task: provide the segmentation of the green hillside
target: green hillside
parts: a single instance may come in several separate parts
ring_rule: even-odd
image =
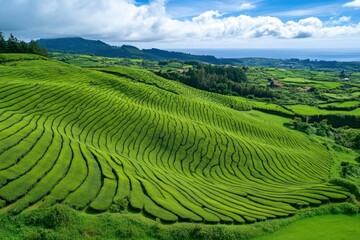
[[[180,52],[168,51],[157,49],[145,49],[141,50],[134,46],[128,45],[124,45],[120,47],[115,46],[111,46],[99,40],[93,40],[85,39],[78,37],[71,38],[42,39],[36,41],[39,45],[51,51],[56,52],[70,53],[83,54],[89,54],[98,56],[109,57],[135,58],[139,59],[156,60],[172,59],[187,60],[193,60],[206,62],[218,64],[226,61],[213,56],[193,55],[185,53]],[[227,63],[233,62],[235,60],[227,60]]]
[[[0,67],[0,206],[4,212],[18,213],[24,210],[62,203],[89,213],[94,213],[120,210],[129,199],[129,211],[143,214],[147,217],[167,222],[246,223],[295,215],[299,208],[348,199],[349,194],[346,189],[328,183],[332,159],[325,147],[300,133],[255,117],[250,111],[251,103],[235,98],[197,90],[176,82],[165,80],[147,71],[121,67],[88,70],[44,58],[20,58],[15,55],[0,56],[4,60]]]

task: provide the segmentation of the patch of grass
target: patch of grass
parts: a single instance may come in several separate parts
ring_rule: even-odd
[[[3,53],[1,53],[0,56],[0,63],[12,62],[19,61],[39,60],[45,60],[48,58],[38,55],[32,54],[14,53],[9,54]]]
[[[272,234],[267,235],[263,237],[255,238],[257,240],[274,240],[278,239],[297,240],[306,240],[321,239],[336,240],[345,239],[343,240],[352,239],[356,239],[360,238],[360,230],[359,226],[360,222],[360,215],[351,216],[345,215],[325,215],[323,216],[318,216],[310,218],[297,221],[279,230]]]
[[[289,105],[285,107],[293,111],[294,113],[307,116],[316,115],[327,115],[332,114],[345,115],[349,115],[360,116],[360,108],[358,108],[354,110],[348,111],[334,110],[330,110],[320,109],[314,106],[312,106],[299,104],[297,105]]]
[[[297,86],[309,86],[317,88],[329,89],[341,87],[344,84],[340,82],[321,81],[318,81],[310,80],[302,78],[283,78],[285,79],[280,79],[280,81],[286,84],[291,84]]]

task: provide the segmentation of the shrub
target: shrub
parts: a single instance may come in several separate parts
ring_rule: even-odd
[[[340,205],[332,205],[330,208],[330,213],[333,214],[355,214],[359,213],[359,207],[357,205],[350,203],[344,203]]]
[[[342,169],[341,173],[343,178],[351,180],[354,179],[359,179],[360,177],[360,166],[359,164],[355,164],[347,162],[342,162],[341,165]]]
[[[40,226],[51,229],[61,226],[66,225],[71,221],[72,217],[72,213],[69,209],[65,207],[60,205],[56,205],[56,206],[44,209],[32,211],[29,213],[24,214],[25,224],[29,225]]]
[[[191,236],[195,239],[209,239],[209,231],[208,233],[209,228],[201,226],[202,225],[196,225],[193,229],[191,233]]]
[[[0,208],[2,208],[6,206],[6,201],[5,200],[1,200],[0,198]]]
[[[130,228],[120,228],[122,229],[117,229],[116,234],[116,236],[120,238],[120,239],[124,239],[131,238],[135,235],[134,229]]]
[[[32,231],[25,234],[23,239],[28,240],[59,240],[70,239],[68,238],[64,238],[64,236],[58,233],[56,233],[47,229],[37,229],[36,231]]]
[[[129,202],[129,198],[128,197],[124,197],[126,198],[114,200],[113,204],[109,207],[110,212],[117,213],[122,213],[126,211],[128,207]]]
[[[342,186],[346,188],[353,194],[354,194],[357,199],[360,199],[360,190],[358,186],[353,182],[349,180],[337,178],[333,179],[332,178],[329,182],[336,185]]]

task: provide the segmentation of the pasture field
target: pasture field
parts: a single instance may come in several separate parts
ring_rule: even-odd
[[[343,83],[339,82],[321,81],[317,81],[309,80],[302,78],[283,78],[285,79],[280,79],[279,81],[286,84],[298,86],[309,86],[317,88],[321,88],[328,89],[337,88],[343,86]]]
[[[357,92],[347,93],[323,93],[324,96],[329,97],[336,100],[347,100],[351,99],[350,100],[355,98],[359,98],[360,96],[360,91],[355,91]]]
[[[147,71],[123,67],[116,67],[88,70],[51,60],[44,59],[24,60],[11,59],[0,66],[0,191],[1,211],[16,214],[25,210],[46,207],[61,203],[88,213],[102,213],[116,209],[119,200],[129,200],[128,211],[165,223],[185,222],[241,224],[286,217],[296,214],[299,209],[331,202],[348,200],[350,194],[346,188],[329,183],[330,171],[333,161],[326,148],[303,134],[285,128],[276,123],[249,115],[250,103],[226,96],[200,91],[176,82],[165,80]]]
[[[325,108],[356,108],[360,106],[360,101],[346,101],[344,102],[337,102],[325,104],[318,105],[320,106],[318,107]]]
[[[306,105],[300,104],[296,104],[298,105],[289,105],[285,107],[288,109],[289,109],[295,113],[298,114],[306,116],[317,115],[327,115],[332,114],[347,115],[360,116],[360,108],[357,108],[353,110],[348,111],[344,110],[333,110],[321,109],[317,107],[313,106]]]
[[[11,54],[1,53],[0,56],[0,63],[12,61],[35,60],[45,60],[48,58],[39,55],[29,54],[17,53],[19,54],[9,53]]]
[[[292,82],[296,83],[310,82],[308,81],[315,82],[330,82],[328,83],[336,82],[340,82],[339,73],[340,72],[334,71],[331,72],[315,71],[303,69],[293,69],[271,68],[254,67],[250,67],[248,73],[249,78],[253,80],[260,79],[266,79],[270,77],[274,78],[275,80]],[[356,79],[360,78],[354,74],[353,77]]]
[[[283,107],[276,104],[271,103],[267,103],[258,101],[251,101],[251,103],[254,109],[260,109],[258,110],[268,111],[277,112],[281,114],[284,114],[290,116],[294,115],[294,113],[288,110]]]
[[[280,240],[284,239],[289,240],[308,240],[319,239],[336,240],[340,240],[357,239],[360,235],[360,215],[351,216],[347,215],[325,215],[323,216],[318,216],[306,219],[300,220],[288,226],[287,226],[272,234],[267,235],[263,237],[256,238],[253,240]]]

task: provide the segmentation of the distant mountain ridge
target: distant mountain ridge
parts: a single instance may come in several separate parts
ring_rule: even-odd
[[[133,58],[140,58],[150,60],[167,60],[171,59],[188,60],[193,60],[211,63],[218,64],[222,63],[222,60],[217,58],[213,56],[195,55],[188,54],[180,52],[174,52],[157,49],[147,49],[141,50],[136,47],[128,45],[124,45],[120,47],[110,45],[103,42],[99,40],[90,40],[78,37],[74,37],[70,38],[44,39],[38,40],[39,45],[53,52],[64,52],[81,54],[89,54],[110,57]]]
[[[74,37],[70,38],[42,39],[37,41],[40,46],[45,48],[52,52],[64,52],[76,54],[85,54],[109,57],[130,58],[136,58],[148,60],[171,60],[173,59],[185,61],[197,61],[214,64],[225,64],[241,66],[258,66],[263,67],[294,68],[300,68],[323,70],[336,70],[359,71],[360,67],[360,62],[317,61],[312,61],[308,59],[302,60],[296,58],[290,59],[277,59],[253,57],[247,58],[216,58],[215,56],[207,55],[196,55],[180,52],[162,50],[153,48],[140,50],[139,48],[129,45],[123,45],[120,47],[110,45],[99,40],[90,40],[79,37]]]

